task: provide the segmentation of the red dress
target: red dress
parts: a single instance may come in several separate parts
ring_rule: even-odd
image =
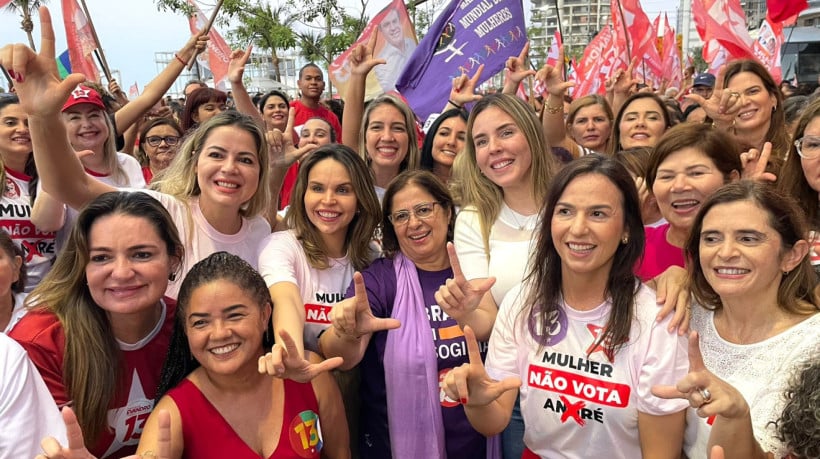
[[[167,394],[176,404],[181,416],[184,446],[183,458],[209,459],[207,458],[257,459],[261,457],[244,442],[195,384],[186,378]],[[285,379],[283,383],[285,393],[283,412],[283,419],[279,442],[269,459],[318,459],[323,445],[322,433],[318,415],[318,404],[311,383],[304,384]]]

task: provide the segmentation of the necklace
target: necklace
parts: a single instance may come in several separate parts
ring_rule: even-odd
[[[513,221],[513,227],[515,227],[520,231],[524,231],[529,219],[529,216],[524,216],[522,215],[524,219],[523,224],[518,218],[518,214],[512,209],[508,207],[510,216]]]

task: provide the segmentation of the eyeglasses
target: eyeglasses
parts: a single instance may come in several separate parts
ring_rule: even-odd
[[[813,159],[820,156],[820,136],[814,136],[808,135],[798,139],[794,142],[798,155],[804,159]]]
[[[425,220],[431,218],[435,213],[435,206],[441,204],[437,202],[429,202],[427,203],[421,203],[413,207],[412,211],[408,210],[401,210],[394,213],[388,217],[391,223],[396,226],[402,226],[408,224],[411,217],[411,212],[418,220]]]
[[[152,147],[156,147],[160,145],[163,141],[169,146],[174,146],[178,144],[180,137],[178,136],[150,136],[146,138],[146,143]]]

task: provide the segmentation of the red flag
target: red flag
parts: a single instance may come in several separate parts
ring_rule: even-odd
[[[668,20],[668,16],[664,13],[664,26],[663,51],[663,63],[662,67],[664,71],[664,77],[669,83],[668,87],[673,87],[681,89],[682,81],[682,73],[680,56],[676,41],[675,30],[671,28]]]
[[[610,75],[615,73],[619,69],[627,69],[633,55],[630,55],[629,50],[634,49],[631,43],[624,19],[624,13],[619,0],[611,0],[611,4],[610,8],[613,23],[611,33],[613,41],[613,47],[615,60],[609,69]]]
[[[660,85],[660,78],[662,71],[662,63],[656,47],[657,34],[642,7],[639,0],[621,0],[619,6],[630,45],[630,49],[633,50],[632,57],[639,60],[638,67],[633,69],[633,74],[639,74],[647,84],[652,84],[656,87]],[[618,3],[618,0],[614,0],[613,3]]]
[[[4,7],[12,2],[10,1],[12,0],[0,0],[0,8]]]
[[[563,47],[560,31],[556,29],[550,48],[548,52],[545,64],[556,68],[559,66],[563,66],[563,62],[558,62],[560,51]]]
[[[368,75],[365,95],[366,99],[374,97],[383,92],[395,91],[398,78],[415,50],[418,42],[413,24],[409,17],[405,4],[402,0],[393,0],[390,5],[381,10],[367,25],[357,40],[329,66],[329,78],[340,94],[344,96],[350,74],[349,61],[351,51],[361,44],[366,44],[376,29],[380,31],[374,51],[374,57],[386,59],[386,64],[376,66],[373,71]]]
[[[762,23],[758,33],[758,38],[754,41],[753,50],[755,56],[769,71],[775,81],[780,82],[782,77],[781,58],[780,49],[784,40],[783,27],[781,23],[776,22],[772,23],[768,17]]]
[[[767,0],[767,16],[770,20],[770,23],[780,22],[786,25],[793,23],[793,21],[799,13],[808,8],[808,4],[806,0]]]
[[[139,91],[137,82],[134,83],[134,84],[130,86],[128,96],[129,94],[129,99],[133,99],[139,96]]]
[[[92,52],[98,47],[93,37],[91,28],[85,15],[78,5],[76,0],[62,0],[62,10],[67,44],[72,71],[75,73],[82,73],[89,81],[99,81],[99,72],[93,60]]]
[[[206,50],[198,56],[197,60],[201,65],[210,70],[213,75],[214,82],[214,86],[219,89],[226,90],[228,86],[227,79],[228,68],[231,52],[230,48],[215,28],[211,27],[208,34],[209,38]],[[195,34],[202,30],[208,23],[208,19],[199,7],[194,0],[188,0],[188,3],[192,5],[195,9],[195,15],[189,18],[189,26],[192,34]]]
[[[611,30],[607,24],[594,38],[587,47],[581,60],[578,65],[576,76],[578,82],[575,88],[575,97],[581,97],[589,94],[604,93],[605,89],[604,82],[611,69],[609,68],[616,59],[615,39]]]
[[[753,41],[747,30],[745,14],[738,0],[692,0],[692,10],[697,30],[704,44],[703,53],[704,60],[710,63],[710,70],[720,66],[715,61],[731,59],[753,58],[752,45]]]

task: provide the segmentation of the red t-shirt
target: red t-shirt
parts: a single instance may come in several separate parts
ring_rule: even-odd
[[[137,344],[120,344],[123,370],[114,399],[108,409],[108,429],[104,430],[95,445],[88,450],[95,456],[101,458],[118,458],[135,453],[144,424],[153,408],[162,367],[169,347],[177,302],[169,298],[164,298],[163,316],[153,331]],[[63,363],[66,338],[61,323],[52,312],[31,311],[25,315],[9,334],[25,348],[30,358],[38,369],[50,392],[59,407],[71,404],[68,389],[63,380]]]
[[[342,128],[337,116],[329,109],[321,105],[316,108],[310,108],[302,104],[298,99],[291,103],[291,107],[295,109],[294,128],[295,134],[300,133],[302,127],[309,119],[316,118],[326,119],[336,133],[336,142],[341,143]],[[298,177],[298,162],[290,167],[285,176],[280,194],[280,202],[279,206],[280,210],[287,206],[290,200],[290,195]],[[298,136],[295,140],[298,144]]]

